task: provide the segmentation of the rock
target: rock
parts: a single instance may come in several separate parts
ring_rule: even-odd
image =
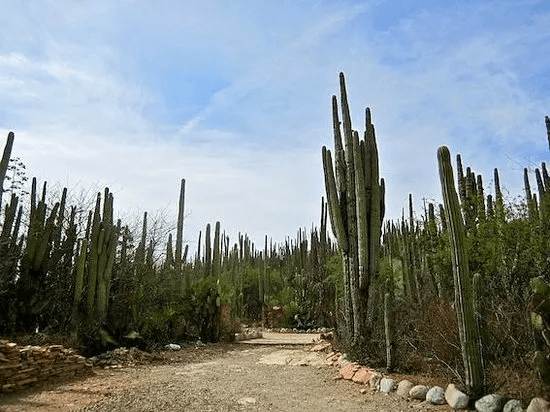
[[[320,343],[311,348],[310,351],[319,352],[323,351],[326,349],[331,347],[331,344],[328,342],[324,342]]]
[[[380,382],[380,391],[387,393],[388,393],[396,389],[397,385],[395,380],[387,378],[383,378]]]
[[[422,401],[426,400],[426,396],[429,389],[427,386],[423,385],[417,385],[413,387],[412,387],[409,392],[409,396],[411,399],[422,400]]]
[[[348,358],[346,354],[342,354],[338,359],[337,363],[340,368],[341,368],[351,363],[351,362]]]
[[[445,391],[445,400],[452,408],[457,409],[464,409],[468,406],[469,400],[469,396],[458,390],[454,384],[449,384]]]
[[[511,399],[506,403],[504,407],[503,412],[524,412],[524,410],[522,407],[521,401],[516,399]]]
[[[350,363],[340,369],[340,374],[343,378],[347,380],[351,380],[353,377],[356,371],[359,370],[360,366],[358,364],[354,363]]]
[[[176,351],[181,350],[181,346],[177,344],[171,344],[173,343],[165,345],[165,348],[169,350]]]
[[[238,400],[237,403],[240,405],[253,405],[256,403],[256,399],[254,398],[249,397],[245,397]]]
[[[383,378],[383,376],[381,373],[377,372],[373,372],[369,381],[369,385],[371,389],[376,390],[380,390],[380,383]]]
[[[550,403],[547,401],[541,398],[533,398],[530,403],[527,409],[527,412],[535,412],[550,411]]]
[[[505,402],[505,398],[499,394],[490,394],[481,398],[475,402],[476,411],[481,412],[500,412],[502,409]]]
[[[410,390],[413,388],[414,384],[411,382],[407,380],[403,380],[398,383],[397,390],[397,395],[403,398],[408,398]]]
[[[327,357],[326,363],[331,366],[336,364],[337,363],[339,358],[341,355],[337,353],[331,356]]]
[[[368,382],[372,375],[371,371],[367,368],[361,367],[360,369],[356,371],[352,379],[354,383],[365,384]]]
[[[428,390],[427,395],[426,393],[426,398],[430,403],[438,405],[441,405],[446,403],[445,398],[445,394],[444,389],[438,386],[434,386]]]

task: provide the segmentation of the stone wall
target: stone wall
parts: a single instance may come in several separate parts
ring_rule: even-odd
[[[0,339],[0,393],[10,392],[39,383],[50,381],[60,381],[90,374],[92,370],[92,364],[73,350],[65,348],[61,345],[39,346],[20,346],[15,343]]]

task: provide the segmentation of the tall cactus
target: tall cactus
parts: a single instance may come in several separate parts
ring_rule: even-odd
[[[0,212],[2,209],[2,197],[4,190],[3,182],[4,182],[6,175],[13,146],[14,140],[14,133],[9,131],[8,135],[2,158],[0,162]]]
[[[378,158],[374,127],[371,121],[370,109],[366,109],[366,130],[362,141],[357,132],[352,130],[351,119],[347,98],[344,75],[340,72],[340,88],[343,134],[343,143],[338,112],[337,98],[333,95],[332,102],[335,160],[334,166],[330,150],[323,146],[322,152],[326,191],[331,224],[339,245],[339,249],[343,259],[345,288],[344,305],[345,328],[353,343],[358,343],[369,335],[369,320],[366,316],[371,280],[379,275],[379,252],[382,220],[384,213],[384,182],[379,179]]]
[[[479,395],[483,389],[483,371],[481,355],[479,346],[479,333],[474,314],[474,301],[469,270],[469,263],[465,239],[465,229],[460,205],[455,187],[449,149],[442,145],[438,150],[439,171],[443,198],[445,205],[447,219],[452,239],[452,254],[453,274],[455,290],[455,307],[458,323],[462,354],[465,372],[465,383],[470,393]]]
[[[101,209],[101,193],[97,196],[88,245],[89,251],[87,254],[88,270],[87,295],[87,316],[89,324],[96,323],[100,325],[104,322],[107,314],[112,273],[118,240],[119,234],[121,230],[121,223],[119,219],[116,226],[113,223],[113,196],[106,187],[104,195],[103,209]],[[81,273],[77,273],[77,280],[79,281],[78,277]]]
[[[180,194],[178,208],[178,217],[177,226],[176,241],[175,260],[174,262],[178,270],[181,270],[182,266],[182,254],[184,218],[185,187],[185,179],[181,179]]]

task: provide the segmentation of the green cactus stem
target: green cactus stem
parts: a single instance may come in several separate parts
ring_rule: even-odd
[[[448,226],[451,232],[452,244],[452,257],[453,275],[455,290],[455,307],[458,323],[462,354],[465,372],[465,383],[468,390],[471,394],[481,394],[483,390],[483,365],[479,346],[479,331],[475,320],[474,309],[474,295],[472,289],[469,270],[469,261],[467,252],[464,223],[461,212],[461,208],[455,188],[449,150],[446,146],[441,146],[438,150],[439,171],[443,198],[447,215]]]
[[[12,150],[14,141],[14,133],[9,131],[8,135],[2,158],[0,162],[0,213],[2,209],[2,197],[4,190],[3,184],[5,179],[8,168]]]
[[[182,258],[183,242],[184,215],[185,191],[185,179],[181,179],[180,193],[178,207],[178,215],[176,236],[175,263],[177,269],[181,270],[182,263],[185,259]]]

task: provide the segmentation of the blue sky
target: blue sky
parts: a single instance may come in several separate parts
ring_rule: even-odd
[[[76,194],[108,185],[114,193],[116,208],[121,215],[139,215],[145,210],[175,219],[180,178],[187,180],[185,238],[193,245],[201,228],[218,220],[234,242],[239,231],[247,233],[260,246],[266,233],[278,242],[319,221],[320,199],[324,194],[320,147],[332,147],[330,96],[338,93],[338,72],[345,72],[355,128],[362,130],[364,109],[371,106],[379,147],[381,174],[386,180],[387,217],[398,218],[411,192],[419,209],[423,198],[441,200],[435,151],[444,143],[485,179],[486,191],[491,188],[492,169],[497,166],[511,197],[521,194],[522,167],[533,167],[550,158],[543,117],[550,114],[550,1],[324,1],[302,0],[262,1],[241,0],[163,1],[0,1],[0,136],[12,129],[16,134],[14,153],[26,163],[30,174],[54,186],[66,186]]]

